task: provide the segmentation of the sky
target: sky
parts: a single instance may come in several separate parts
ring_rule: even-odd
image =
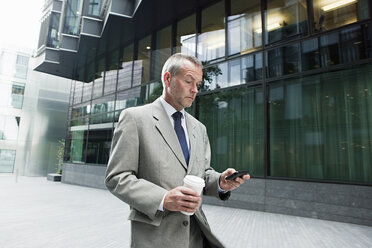
[[[42,7],[45,0],[0,0],[0,47],[10,47],[32,49],[36,50],[38,41],[40,26],[40,20],[42,16]]]

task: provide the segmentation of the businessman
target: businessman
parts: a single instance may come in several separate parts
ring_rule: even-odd
[[[131,211],[129,217],[131,221],[131,247],[147,248],[145,247],[181,248],[224,247],[212,233],[202,209],[201,198],[196,192],[183,186],[183,178],[187,175],[193,175],[203,178],[205,182],[204,195],[214,196],[222,200],[227,200],[232,190],[240,186],[244,181],[249,179],[249,174],[234,180],[226,180],[225,177],[236,171],[229,168],[221,174],[213,170],[210,166],[210,148],[206,127],[183,109],[192,105],[198,91],[198,86],[202,80],[202,65],[198,59],[193,56],[174,54],[164,64],[162,71],[163,95],[152,103],[143,106],[125,109],[121,114],[119,121],[114,133],[110,157],[107,168],[105,182],[108,189],[120,199],[130,205]],[[179,211],[194,213],[191,217]]]

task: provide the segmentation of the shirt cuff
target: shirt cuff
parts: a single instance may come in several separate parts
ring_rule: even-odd
[[[224,194],[228,192],[229,191],[226,191],[222,189],[221,188],[219,184],[219,180],[217,181],[218,189],[218,193]]]
[[[158,210],[163,212],[164,210],[164,206],[163,208],[164,202],[164,200],[166,195],[165,193],[160,204],[158,208]]]

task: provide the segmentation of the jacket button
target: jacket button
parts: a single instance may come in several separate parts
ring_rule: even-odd
[[[183,221],[183,225],[186,226],[188,226],[189,222],[187,221]]]

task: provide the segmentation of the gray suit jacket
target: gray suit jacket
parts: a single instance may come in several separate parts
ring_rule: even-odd
[[[167,191],[183,184],[183,178],[188,174],[194,175],[204,178],[206,185],[202,194],[219,197],[224,200],[228,198],[230,193],[222,195],[218,194],[217,185],[220,174],[210,167],[210,146],[205,126],[188,113],[185,114],[190,144],[190,160],[187,166],[177,137],[173,127],[159,99],[152,103],[138,107],[126,109],[121,113],[118,125],[115,130],[112,143],[111,153],[106,173],[106,186],[112,193],[123,201],[130,205],[131,211],[129,218],[132,222],[132,247],[188,247],[189,243],[190,228],[185,224],[190,223],[190,217],[179,212],[163,211],[157,211],[164,195]],[[212,234],[201,205],[194,215],[206,238],[213,247],[224,247]]]

